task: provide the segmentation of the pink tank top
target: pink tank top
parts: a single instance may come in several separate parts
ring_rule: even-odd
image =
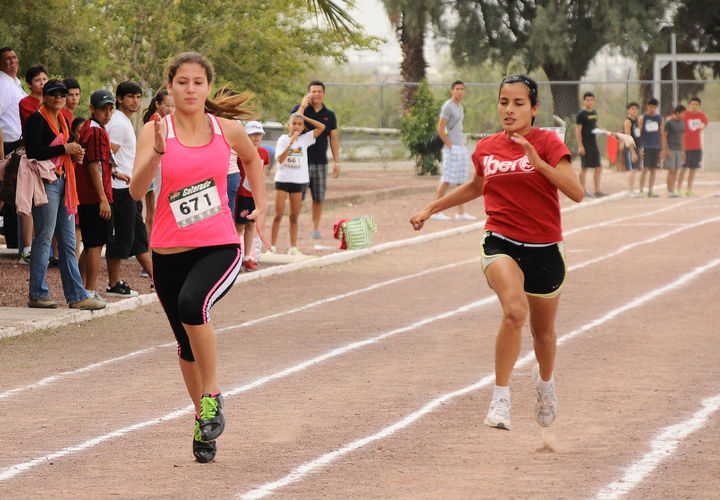
[[[175,134],[173,114],[165,116],[167,131],[165,153],[162,158],[155,184],[159,191],[151,236],[150,246],[156,248],[185,247],[203,247],[227,244],[239,244],[240,242],[228,204],[227,187],[227,175],[231,149],[225,139],[215,115],[207,114],[214,132],[212,139],[206,146],[190,147],[182,145]]]

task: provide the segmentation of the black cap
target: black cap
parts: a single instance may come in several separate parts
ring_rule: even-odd
[[[90,98],[90,104],[95,108],[99,108],[103,107],[108,104],[115,104],[115,99],[112,93],[108,90],[104,89],[100,89],[93,92]]]
[[[68,90],[66,86],[63,81],[56,79],[51,79],[44,84],[42,92],[42,95],[48,95],[56,93],[59,93],[66,96],[68,94]]]

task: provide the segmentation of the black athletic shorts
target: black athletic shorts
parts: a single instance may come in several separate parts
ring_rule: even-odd
[[[99,213],[100,202],[94,204],[85,204],[77,206],[78,220],[82,238],[82,243],[85,248],[93,248],[100,247],[112,241],[114,237],[113,220],[111,215],[111,220],[106,220],[101,217]]]
[[[601,166],[601,162],[600,155],[597,143],[594,142],[586,145],[584,142],[583,145],[585,148],[585,155],[581,156],[581,168],[595,168]]]
[[[253,223],[256,221],[246,218],[256,209],[253,197],[242,196],[238,196],[236,200],[235,215],[235,222],[238,224],[244,224]]]
[[[307,184],[302,183],[282,182],[275,182],[275,189],[277,190],[284,191],[288,193],[301,193],[306,188]]]
[[[152,251],[153,281],[158,297],[172,328],[178,344],[178,356],[187,361],[194,361],[187,332],[182,324],[195,325],[207,324],[211,319],[210,314],[211,307],[228,292],[240,272],[242,261],[242,253],[239,245],[233,244],[198,248],[174,254],[159,254]]]
[[[694,169],[700,168],[700,163],[702,160],[702,156],[703,150],[685,150],[685,162],[683,167],[688,168],[696,168]]]
[[[645,148],[643,155],[643,164],[645,168],[660,168],[660,154],[661,150],[653,148]]]
[[[510,257],[517,263],[524,275],[524,291],[528,294],[548,298],[552,298],[559,294],[565,281],[566,267],[564,243],[560,242],[540,245],[520,242],[489,231],[484,234],[482,246],[482,253],[483,269],[487,268],[493,261],[504,256]]]
[[[142,217],[142,202],[133,200],[129,193],[129,189],[113,189],[113,219],[115,227],[115,240],[107,245],[106,256],[111,258],[122,259],[148,252],[148,242],[147,229]]]

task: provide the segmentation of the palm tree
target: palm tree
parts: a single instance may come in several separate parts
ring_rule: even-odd
[[[424,43],[429,22],[439,27],[443,7],[441,0],[383,0],[387,13],[394,28],[400,45],[403,57],[400,67],[402,81],[416,83],[426,78],[426,69],[428,65],[424,55]],[[407,111],[414,103],[414,96],[417,90],[416,85],[407,85],[403,90],[403,106]]]
[[[340,0],[346,7],[345,9],[338,4],[340,3],[332,0],[307,0],[308,10],[316,15],[322,15],[339,36],[352,40],[356,36],[355,33],[363,29],[350,17],[346,8],[351,8],[355,2],[354,0]]]

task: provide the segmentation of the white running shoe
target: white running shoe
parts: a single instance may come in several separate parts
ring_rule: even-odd
[[[509,400],[505,398],[499,398],[499,399],[492,401],[490,408],[484,422],[484,424],[490,427],[506,430],[511,430],[510,417],[510,407],[511,405]]]
[[[290,247],[287,254],[292,255],[300,256],[304,255],[297,247]]]
[[[452,218],[448,216],[441,212],[440,212],[433,214],[430,218],[435,220],[448,221]]]
[[[478,220],[477,219],[477,218],[467,213],[463,213],[461,214],[456,214],[455,216],[455,220],[470,221]]]
[[[537,363],[533,368],[531,376],[536,388],[536,400],[535,409],[537,422],[543,427],[547,427],[551,425],[557,417],[558,407],[558,401],[554,381],[550,390],[544,391],[537,388],[540,381],[539,366]]]

